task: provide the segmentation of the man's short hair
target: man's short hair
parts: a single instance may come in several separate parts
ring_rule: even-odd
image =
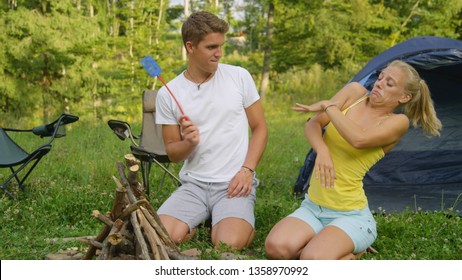
[[[192,13],[182,25],[182,35],[184,46],[187,41],[192,41],[193,45],[197,45],[205,36],[211,33],[220,33],[225,34],[229,30],[229,26],[227,22],[219,18],[215,15],[209,12],[203,11]]]

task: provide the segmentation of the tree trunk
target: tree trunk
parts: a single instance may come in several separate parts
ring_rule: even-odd
[[[189,2],[189,0],[184,0],[184,12],[185,18],[189,17],[190,13]],[[182,49],[182,60],[184,63],[187,59],[187,53],[185,48],[183,44]]]
[[[396,41],[400,35],[402,30],[403,30],[412,18],[413,15],[417,12],[419,3],[420,3],[420,0],[417,0],[413,6],[408,16],[405,20],[401,25],[399,30],[393,34],[392,35],[393,39],[390,45],[390,46],[394,46],[396,43]]]
[[[117,15],[117,9],[116,4],[117,6],[117,2],[116,0],[112,0],[112,34],[114,38],[119,36],[119,31],[120,23],[118,22]],[[114,47],[115,49],[115,46]]]
[[[161,24],[163,13],[163,4],[164,6],[163,0],[160,0],[159,12],[158,17],[156,29],[155,36],[155,44],[158,45],[159,45],[159,37]]]
[[[89,15],[92,19],[94,16],[94,7],[92,1],[89,1],[88,6],[89,11]]]
[[[130,62],[132,79],[131,80],[131,92],[134,93],[135,91],[135,84],[134,86],[135,80],[135,64],[133,52],[135,38],[135,34],[134,17],[136,1],[132,1],[131,5],[130,6],[130,20],[129,18],[130,26],[130,36],[129,48]]]
[[[49,103],[48,100],[50,96],[49,90],[51,86],[51,79],[52,79],[48,70],[49,68],[49,60],[47,52],[43,52],[43,61],[44,65],[43,67],[42,88],[42,105],[43,119],[44,123],[47,123],[49,119],[48,112],[48,107]]]
[[[271,56],[272,49],[271,44],[274,28],[274,5],[272,1],[269,2],[267,21],[267,25],[266,44],[264,53],[264,57],[262,74],[262,78],[260,88],[260,95],[263,100],[266,96],[266,94],[269,83],[270,66]]]

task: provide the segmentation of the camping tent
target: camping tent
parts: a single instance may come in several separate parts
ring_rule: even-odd
[[[394,46],[374,57],[350,82],[357,81],[371,89],[379,73],[387,64],[396,59],[403,60],[414,66],[429,86],[438,116],[443,124],[443,130],[440,137],[428,138],[423,134],[421,129],[412,127],[393,150],[375,165],[366,176],[364,180],[364,187],[372,210],[391,212],[408,209],[415,210],[436,210],[452,208],[462,214],[462,41],[453,39],[430,36],[411,38]],[[311,161],[307,160],[305,165],[301,170],[295,188],[299,187],[303,177],[307,179],[307,166]]]

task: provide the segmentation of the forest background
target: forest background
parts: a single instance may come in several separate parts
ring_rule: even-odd
[[[340,88],[373,57],[382,51],[410,37],[429,35],[462,39],[462,0],[316,0],[304,1],[282,0],[251,0],[245,1],[223,0],[187,0],[182,4],[171,6],[167,0],[1,0],[0,5],[0,106],[0,125],[15,123],[20,120],[38,123],[52,120],[63,111],[78,115],[83,120],[90,120],[96,123],[115,117],[123,117],[129,121],[140,117],[140,95],[143,90],[162,86],[146,74],[138,61],[150,53],[162,66],[164,79],[168,81],[185,69],[185,60],[179,28],[185,15],[197,10],[208,10],[217,14],[229,22],[231,26],[222,61],[246,67],[252,74],[265,102],[308,102],[333,93]]]
[[[70,125],[66,137],[53,142],[53,149],[40,163],[28,179],[25,193],[12,186],[8,188],[19,198],[14,201],[2,193],[0,199],[0,259],[42,259],[50,253],[72,248],[83,252],[89,247],[78,241],[65,241],[68,237],[95,236],[101,231],[101,224],[91,216],[93,210],[108,211],[112,206],[115,187],[112,178],[116,173],[115,163],[130,151],[128,143],[118,140],[105,123],[110,119],[129,121],[136,134],[141,129],[141,94],[146,89],[158,89],[162,84],[147,74],[140,64],[140,59],[150,53],[163,69],[162,76],[168,82],[185,69],[186,63],[179,30],[186,15],[198,10],[208,10],[227,20],[231,26],[224,49],[223,62],[246,67],[253,76],[262,98],[269,129],[269,142],[257,171],[260,183],[255,211],[257,232],[252,246],[242,253],[250,259],[266,259],[263,249],[266,236],[273,225],[300,205],[300,200],[292,194],[292,188],[309,147],[303,135],[303,127],[307,117],[290,110],[294,102],[306,103],[328,98],[341,88],[373,57],[392,46],[414,36],[440,36],[462,40],[462,0],[247,0],[177,0],[173,3],[162,0],[0,0],[0,126],[26,128],[54,120],[63,112],[77,115],[81,120]],[[423,213],[416,207],[408,212],[390,215],[384,208],[376,216],[379,235],[373,246],[380,253],[364,255],[364,259],[462,259],[462,225],[459,214],[442,205],[442,210],[435,213]],[[202,259],[222,258],[214,248],[205,229],[180,249],[200,248]],[[156,209],[176,187],[173,181],[165,180],[163,188],[152,187],[150,201]],[[42,140],[19,136],[14,139],[29,151],[36,148]],[[157,183],[160,176],[158,172],[151,172],[151,181]],[[0,169],[0,180],[6,178],[8,169]],[[181,164],[169,167],[178,173]]]

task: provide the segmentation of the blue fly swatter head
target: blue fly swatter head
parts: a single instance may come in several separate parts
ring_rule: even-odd
[[[141,65],[143,66],[150,76],[155,77],[159,76],[160,75],[162,71],[160,67],[154,59],[149,55],[141,59]]]
[[[184,115],[183,109],[182,108],[176,98],[170,90],[165,82],[160,75],[162,70],[155,60],[149,55],[141,59],[140,61],[142,65],[151,77],[157,77],[162,83],[168,91],[176,103],[182,115]]]

